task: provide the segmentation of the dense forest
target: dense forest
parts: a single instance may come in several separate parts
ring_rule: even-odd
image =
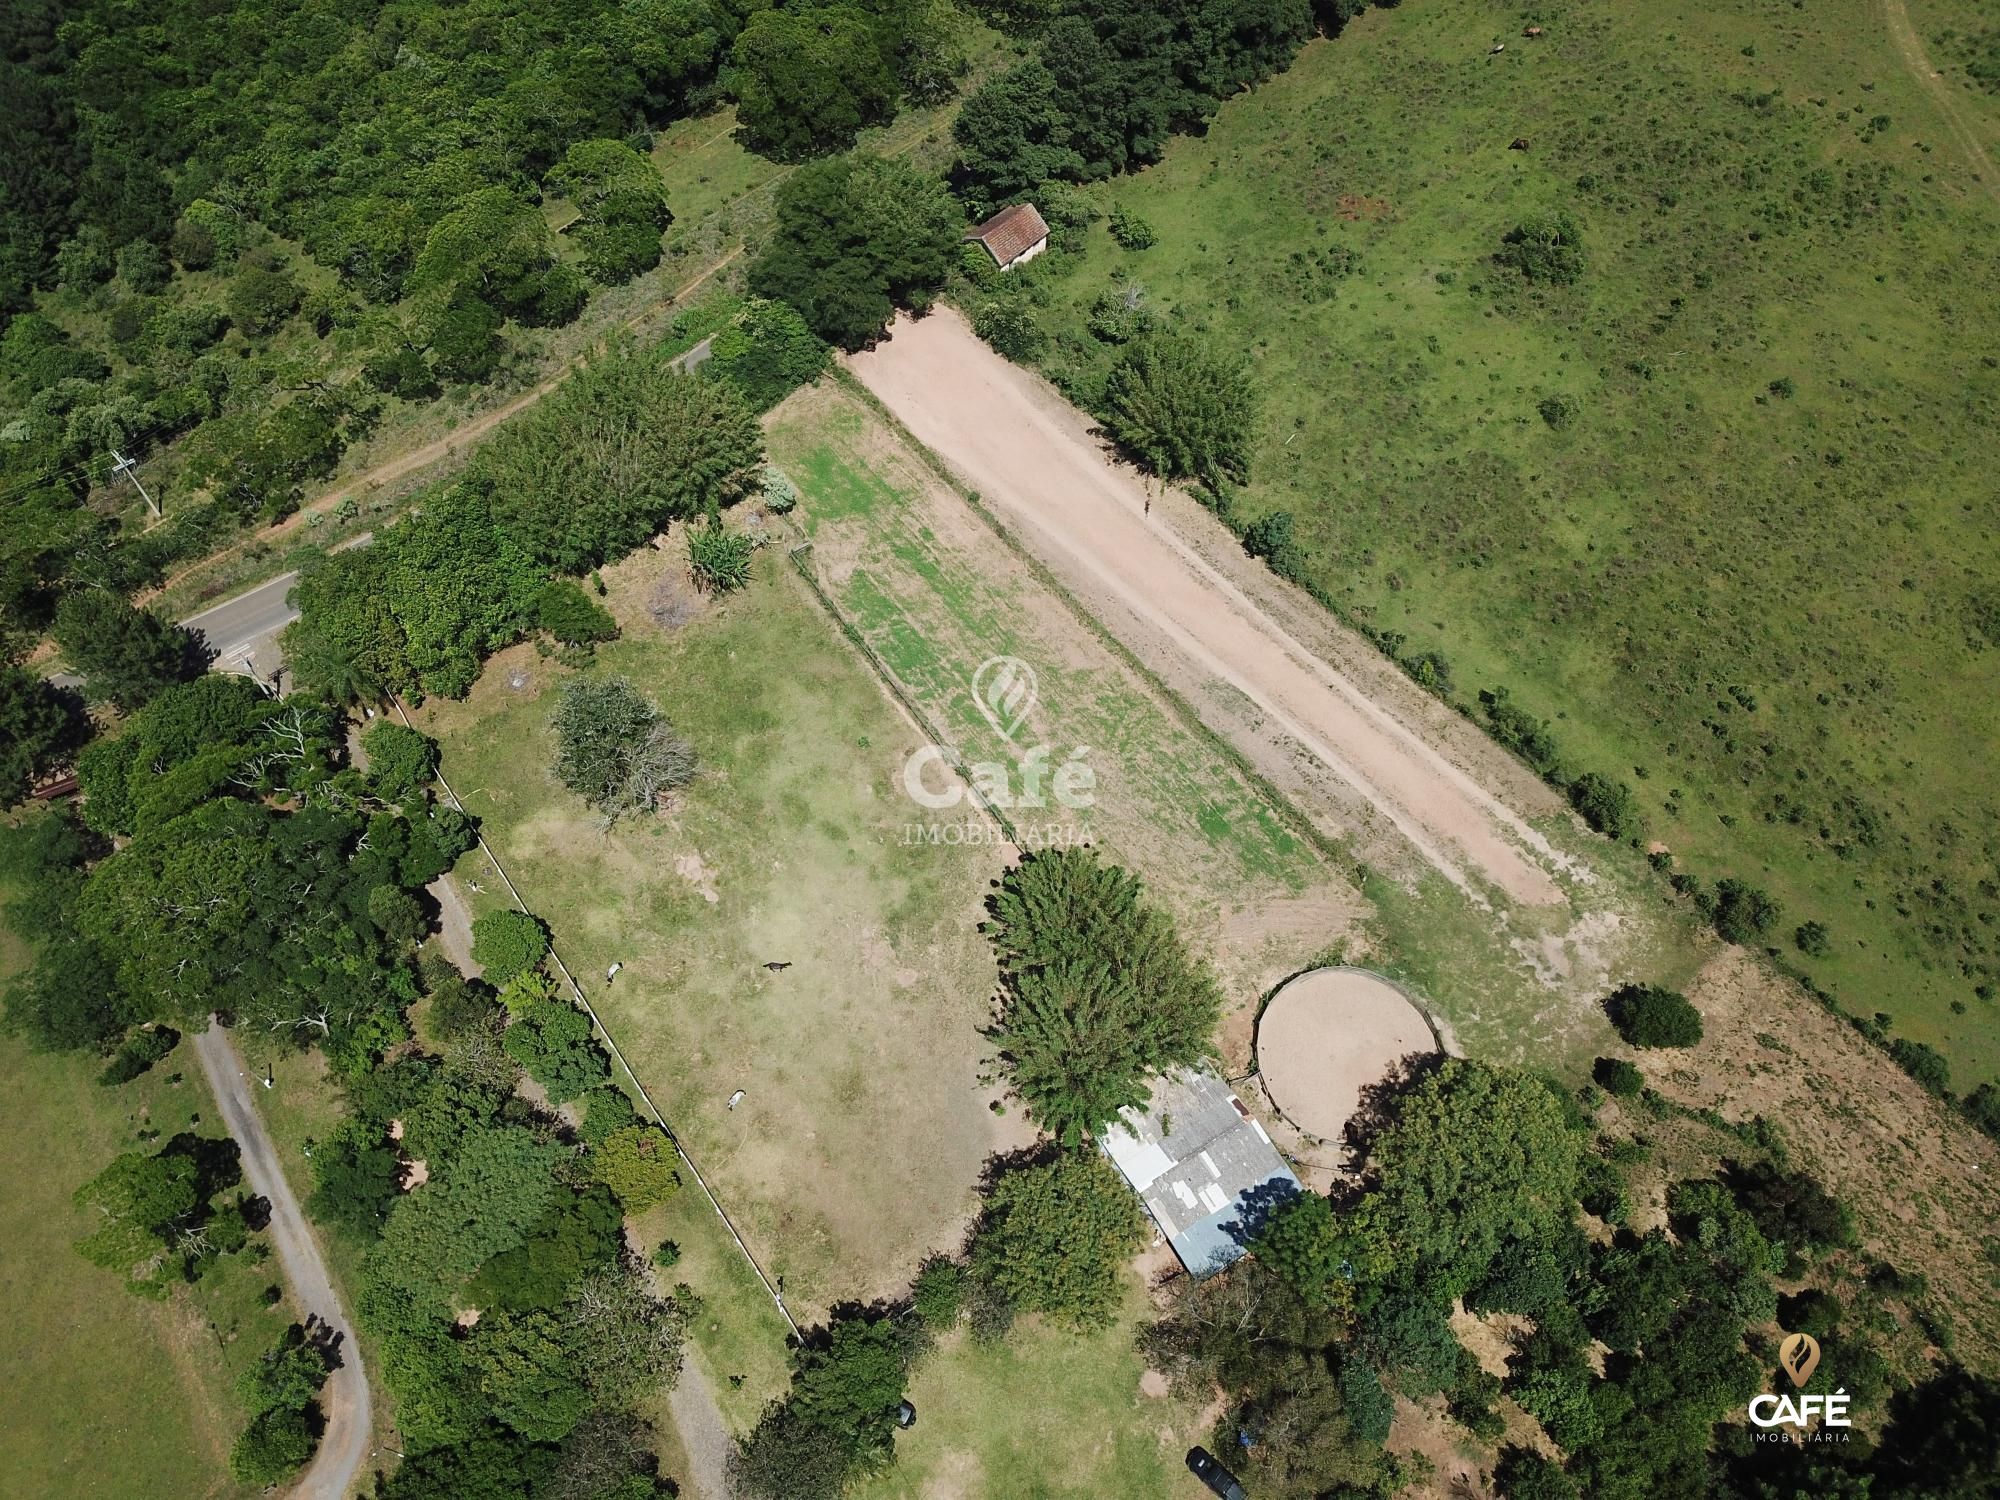
[[[847,149],[861,128],[951,96],[965,75],[969,17],[944,0],[760,7],[717,0],[351,1],[300,6],[32,0],[9,10],[0,85],[0,620],[10,632],[45,630],[68,582],[132,590],[241,525],[282,515],[401,406],[491,381],[516,352],[516,331],[570,323],[593,294],[655,268],[672,211],[649,155],[654,129],[728,99],[746,146],[788,164]],[[1200,128],[1225,96],[1280,69],[1317,26],[1338,29],[1353,0],[1141,5],[1122,0],[985,9],[1030,56],[966,100],[954,200],[927,183],[910,199],[856,196],[864,178],[805,176],[787,187],[780,228],[818,212],[819,249],[771,257],[758,282],[799,306],[822,336],[850,347],[878,332],[893,299],[918,301],[941,281],[961,223],[1047,179],[1101,177],[1154,160],[1171,132]],[[142,459],[171,446],[175,502],[166,520],[133,536],[85,496],[111,479],[114,456]]]

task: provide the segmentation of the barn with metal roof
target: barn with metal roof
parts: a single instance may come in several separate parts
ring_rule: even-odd
[[[1180,1070],[1153,1080],[1150,1100],[1143,1109],[1129,1106],[1100,1134],[1099,1145],[1138,1195],[1187,1270],[1198,1278],[1222,1270],[1241,1256],[1272,1211],[1304,1190],[1261,1126],[1224,1080],[1207,1071]]]

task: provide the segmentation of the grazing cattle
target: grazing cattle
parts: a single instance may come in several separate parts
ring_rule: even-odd
[[[738,1089],[732,1094],[727,1102],[727,1109],[731,1111],[745,1098],[746,1090]]]
[[[1527,38],[1540,38],[1545,34],[1543,26],[1531,25],[1524,28],[1522,35]]]
[[[778,973],[792,966],[791,961],[766,962],[763,966],[770,972]]]
[[[1531,144],[1530,139],[1526,137],[1516,137],[1511,143],[1509,149],[1516,151],[1527,151]]]

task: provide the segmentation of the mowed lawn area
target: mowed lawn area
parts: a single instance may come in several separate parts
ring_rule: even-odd
[[[281,1278],[274,1259],[258,1265],[246,1253],[220,1261],[201,1282],[161,1304],[127,1294],[116,1275],[87,1264],[71,1247],[90,1227],[89,1214],[72,1206],[72,1193],[124,1150],[153,1150],[199,1115],[202,1134],[221,1134],[191,1046],[186,1041],[149,1074],[115,1090],[99,1086],[100,1059],[33,1053],[14,1035],[0,1034],[0,1114],[7,1126],[0,1152],[0,1468],[8,1494],[64,1500],[120,1500],[137,1495],[171,1500],[248,1495],[227,1473],[227,1452],[245,1418],[232,1389],[237,1374],[266,1350],[295,1314],[285,1305],[267,1310],[258,1294]],[[0,987],[24,960],[18,944],[0,927]],[[158,1140],[140,1143],[140,1129],[161,1131]]]
[[[1496,686],[1548,721],[1568,761],[1630,782],[1655,838],[1706,881],[1731,874],[1774,892],[1784,912],[1765,936],[1857,1013],[1891,1012],[1895,1032],[1943,1048],[1962,1091],[2000,1070],[2000,816],[1991,772],[2000,714],[2000,524],[1991,475],[2000,400],[1998,210],[1869,0],[1533,9],[1432,0],[1368,13],[1338,39],[1311,44],[1287,73],[1224,105],[1207,136],[1174,140],[1160,166],[1086,190],[1094,208],[1138,215],[1158,234],[1151,249],[1122,250],[1099,221],[1081,263],[1049,255],[1023,278],[1048,342],[1042,365],[1083,405],[1094,405],[1114,358],[1112,305],[1134,302],[1250,361],[1264,406],[1243,515],[1292,511],[1318,578],[1351,617],[1447,657],[1461,702]],[[1513,226],[1547,210],[1567,210],[1581,227],[1585,267],[1575,285],[1531,287],[1492,259]],[[1976,31],[1972,6],[1929,3],[1921,27]],[[1982,129],[2000,115],[2000,101],[1959,85],[1947,78]],[[1828,929],[1824,955],[1796,951],[1794,929],[1811,920]]]
[[[703,771],[673,811],[609,828],[554,780],[551,716],[566,668],[523,647],[496,657],[467,701],[428,705],[418,721],[444,743],[443,768],[581,978],[631,1060],[804,1320],[838,1302],[899,1292],[928,1250],[958,1245],[985,1158],[1026,1139],[1020,1117],[993,1114],[981,1064],[995,971],[976,925],[1002,857],[997,849],[903,847],[899,766],[920,741],[775,548],[760,553],[750,589],[667,631],[647,613],[657,588],[687,592],[678,535],[670,553],[647,551],[606,572],[625,638],[599,650],[594,672],[625,674],[660,706],[700,755]],[[475,850],[458,872],[476,905],[494,905],[499,886]],[[613,986],[603,980],[611,962],[625,965]]]
[[[1149,1378],[1133,1337],[1153,1311],[1133,1276],[1125,1302],[1109,1326],[1085,1332],[1049,1325],[1038,1317],[1020,1320],[1001,1343],[982,1343],[957,1330],[920,1361],[906,1394],[919,1413],[915,1427],[897,1436],[895,1466],[849,1491],[854,1500],[943,1500],[948,1497],[1018,1500],[1192,1500],[1209,1492],[1184,1467],[1187,1448],[1210,1439],[1204,1414],[1169,1392],[1157,1371]]]

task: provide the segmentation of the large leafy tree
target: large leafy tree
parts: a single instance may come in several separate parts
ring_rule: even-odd
[[[1156,474],[1169,479],[1195,478],[1212,487],[1226,480],[1247,481],[1257,406],[1244,366],[1199,336],[1161,331],[1132,341],[1108,376],[1104,400],[1109,428],[1122,446]]]
[[[0,665],[0,806],[10,805],[25,796],[35,778],[61,763],[83,743],[90,730],[78,696],[14,665]]]
[[[197,675],[208,665],[204,647],[186,630],[129,604],[124,598],[103,589],[80,589],[65,595],[57,608],[53,633],[69,664],[84,678],[86,690],[94,700],[109,700],[128,713],[143,706],[164,688]]]
[[[1038,58],[1001,73],[966,98],[952,128],[959,152],[953,179],[976,213],[989,213],[1004,203],[1023,197],[1051,179],[1073,179],[1083,175],[1084,159],[1070,142],[1070,118],[1059,98],[1055,78]]]
[[[608,818],[653,809],[660,795],[692,780],[696,765],[695,752],[627,679],[574,678],[565,684],[555,714],[558,748],[555,768],[558,779]]]
[[[775,159],[792,161],[851,146],[860,128],[889,118],[898,91],[894,62],[885,55],[875,23],[866,11],[846,4],[807,5],[756,11],[736,40],[729,77],[738,101],[738,116],[747,145]]]
[[[529,414],[506,425],[480,452],[474,473],[490,492],[492,517],[539,561],[566,572],[580,571],[620,557],[676,520],[715,514],[757,488],[764,450],[757,417],[733,385],[679,372],[655,353],[626,345],[597,360]]]
[[[899,162],[852,154],[802,168],[778,188],[773,236],[750,270],[750,283],[757,294],[790,303],[821,338],[850,350],[879,338],[898,303],[922,310],[942,283],[964,226],[959,210],[937,180]]]
[[[567,232],[582,245],[585,267],[597,281],[618,285],[659,264],[662,233],[672,221],[664,187],[654,163],[621,141],[593,140],[574,144],[548,178],[549,187],[568,196],[580,215]]]
[[[1454,1058],[1422,1082],[1402,1103],[1398,1119],[1377,1139],[1372,1158],[1387,1238],[1428,1286],[1456,1296],[1483,1273],[1509,1236],[1529,1237],[1571,1211],[1577,1188],[1582,1142],[1549,1085],[1534,1076]]]
[[[1146,1078],[1169,1067],[1192,1065],[1206,1057],[1220,1008],[1220,991],[1208,970],[1190,957],[1165,913],[1143,902],[1137,877],[1083,849],[1066,849],[1029,856],[1006,875],[991,902],[992,919],[986,927],[1001,965],[1002,989],[993,1035],[1010,1070],[1014,1087],[1042,1127],[1071,1144],[1148,1096]]]
[[[1122,1268],[1141,1243],[1143,1223],[1136,1199],[1106,1160],[1093,1151],[1066,1152],[1045,1163],[1007,1172],[993,1185],[974,1247],[974,1267],[1016,1305],[1085,1326],[1107,1322],[1119,1302]]]

